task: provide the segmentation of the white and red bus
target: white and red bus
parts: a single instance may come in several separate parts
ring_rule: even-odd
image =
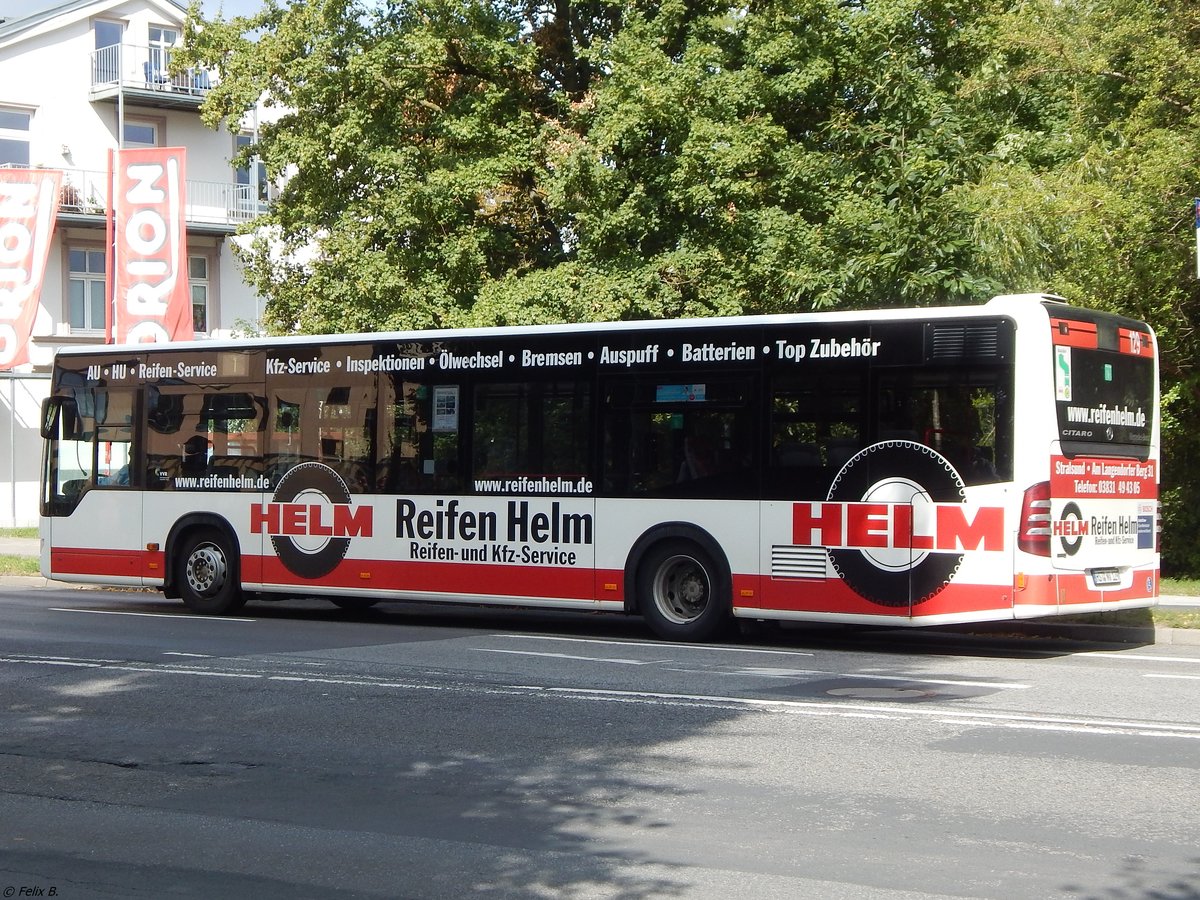
[[[252,597],[321,596],[344,608],[407,599],[639,613],[665,639],[711,638],[733,617],[908,625],[1008,619],[1154,605],[1158,594],[1159,450],[1157,355],[1154,333],[1144,322],[1069,306],[1052,297],[1022,294],[971,307],[293,338],[69,349],[59,352],[43,417],[42,571],[57,580],[158,588],[200,613],[229,614]]]

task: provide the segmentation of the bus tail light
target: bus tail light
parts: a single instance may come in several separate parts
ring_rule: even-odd
[[[1050,517],[1050,483],[1046,481],[1035,484],[1025,491],[1022,505],[1018,538],[1018,546],[1020,550],[1035,555],[1049,557],[1051,530]]]

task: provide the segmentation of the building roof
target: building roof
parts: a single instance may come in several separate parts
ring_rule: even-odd
[[[72,13],[78,13],[90,9],[100,12],[106,5],[115,6],[119,0],[112,0],[108,5],[100,0],[37,0],[0,0],[0,39],[10,38],[49,22],[59,17],[70,17]],[[147,5],[174,8],[181,17],[186,14],[187,7],[176,0],[146,0]]]

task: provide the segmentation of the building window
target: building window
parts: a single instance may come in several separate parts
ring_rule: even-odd
[[[207,334],[208,328],[209,266],[207,257],[201,256],[190,256],[188,261],[189,283],[193,320],[193,329],[198,334]]]
[[[10,164],[24,167],[30,165],[30,133],[32,113],[28,111],[4,107],[0,107],[0,164]]]
[[[100,50],[120,45],[123,34],[123,25],[118,22],[97,19],[94,23],[94,37],[95,49]]]
[[[236,167],[236,183],[244,189],[240,193],[240,198],[245,208],[260,209],[268,203],[269,185],[265,164],[255,156],[248,165]],[[255,140],[251,134],[240,134],[235,136],[235,153],[252,144]]]
[[[123,132],[124,139],[123,148],[153,148],[159,146],[159,127],[155,121],[130,119],[125,121]]]
[[[69,322],[72,330],[95,331],[104,330],[106,323],[106,306],[105,253],[101,250],[73,248],[69,250]]]
[[[152,78],[162,81],[166,81],[173,47],[177,44],[179,35],[178,30],[152,25],[149,29],[149,69],[152,74]]]
[[[94,23],[94,35],[95,53],[93,59],[93,84],[115,84],[119,80],[123,24],[116,22],[97,19]]]

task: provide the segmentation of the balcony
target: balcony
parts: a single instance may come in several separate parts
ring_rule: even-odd
[[[187,179],[185,183],[186,198],[185,217],[189,230],[221,234],[229,234],[267,210],[267,204],[258,198],[252,186],[248,185]],[[109,177],[104,171],[69,168],[58,168],[63,173],[59,219],[78,225],[103,226],[107,204]]]
[[[121,44],[91,51],[91,73],[90,100],[116,102],[119,97],[135,105],[164,109],[198,109],[215,79],[215,74],[207,70],[191,70],[175,75],[169,73],[171,48],[162,46],[146,46]]]

